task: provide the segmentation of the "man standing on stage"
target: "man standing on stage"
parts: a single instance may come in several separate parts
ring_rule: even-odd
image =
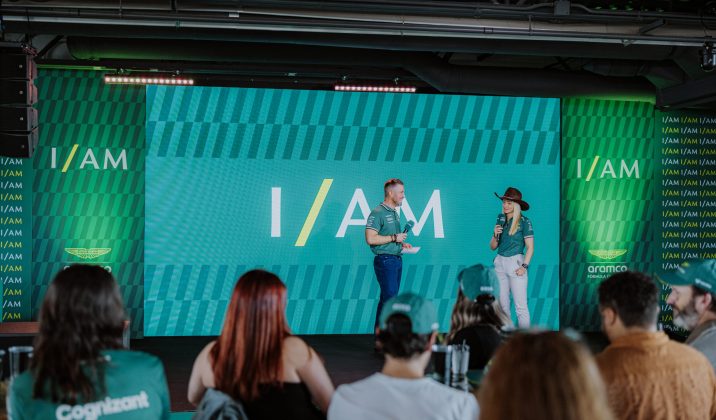
[[[410,248],[411,244],[404,242],[408,234],[401,231],[400,217],[397,211],[405,196],[403,183],[400,179],[394,178],[384,182],[384,201],[372,210],[367,220],[365,235],[366,241],[375,255],[374,260],[374,269],[380,288],[380,296],[376,314],[375,325],[377,329],[379,322],[379,315],[385,302],[398,294],[402,270],[402,263],[401,252],[403,248]]]

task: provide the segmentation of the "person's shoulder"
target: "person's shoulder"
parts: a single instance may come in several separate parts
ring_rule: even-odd
[[[699,341],[709,341],[716,340],[716,322],[712,322],[708,327],[700,331],[698,337],[696,337],[694,342]],[[716,346],[713,350],[716,351]]]
[[[692,355],[699,352],[695,350],[692,347],[684,343],[683,343],[670,339],[666,342],[666,346],[672,351],[684,352],[685,354]]]
[[[716,356],[716,331],[710,333],[707,332],[700,335],[695,339],[687,344],[699,351],[712,357]]]
[[[464,407],[474,405],[476,406],[476,401],[473,395],[450,387],[432,380],[428,380],[425,384],[429,384],[427,390],[432,397],[438,399],[443,400],[443,402]]]
[[[475,416],[477,414],[478,406],[478,402],[474,394],[455,389],[450,388],[446,386],[444,386],[454,393],[454,397],[457,402],[457,405],[461,406],[463,411],[474,412]],[[476,417],[470,416],[470,418],[475,418]]]
[[[298,368],[306,364],[312,356],[311,348],[304,340],[296,336],[291,335],[284,339],[283,344],[284,360],[291,364],[293,367]]]
[[[11,419],[33,418],[33,407],[37,407],[39,401],[33,401],[34,376],[27,370],[9,382],[5,401],[7,413]]]
[[[378,223],[383,219],[384,219],[386,215],[386,209],[380,204],[372,209],[367,219],[367,228],[375,228]]]
[[[597,354],[596,354],[594,359],[598,368],[604,374],[610,371],[613,366],[615,366],[615,362],[620,358],[621,352],[617,349],[610,345],[605,348],[604,350]],[[620,367],[616,368],[619,369]]]
[[[382,203],[376,206],[371,210],[371,214],[374,215],[381,214],[387,212],[387,210]]]
[[[365,418],[365,412],[371,410],[371,404],[374,404],[380,397],[378,389],[374,386],[364,386],[366,379],[367,381],[370,377],[351,383],[338,386],[332,396],[328,410],[328,419],[331,420],[357,418]]]
[[[125,350],[107,350],[102,353],[108,357],[108,361],[113,364],[120,366],[123,369],[134,367],[138,369],[144,369],[163,368],[163,365],[161,361],[158,357],[141,351]]]
[[[627,348],[620,346],[616,345],[611,341],[603,350],[595,355],[595,359],[600,360],[608,360],[611,358],[620,357],[625,353]]]
[[[112,360],[145,360],[149,361],[160,360],[157,356],[141,351],[124,349],[114,349],[112,350],[104,350],[102,353],[107,356]]]
[[[31,398],[32,392],[34,385],[34,377],[30,370],[26,370],[26,371],[19,375],[9,382],[9,393],[15,397],[26,399]]]
[[[283,345],[284,351],[307,351],[308,345],[304,340],[297,336],[294,335],[290,335],[284,338]]]
[[[430,405],[437,407],[442,407],[445,412],[445,416],[440,418],[461,419],[474,419],[478,417],[479,410],[477,400],[473,394],[452,388],[446,385],[437,382],[428,378],[425,382],[428,386],[422,389],[421,395],[416,395],[415,398],[420,398],[429,402]]]
[[[448,344],[454,344],[459,343],[463,340],[468,340],[468,339],[473,337],[474,336],[474,332],[472,331],[471,327],[465,327],[455,332],[454,336],[450,339]]]
[[[716,361],[716,325],[700,332],[698,336],[693,339],[689,338],[688,344],[695,349],[707,356],[712,362]]]
[[[216,344],[217,342],[217,340],[212,340],[203,347],[200,353],[201,354],[206,354],[208,355],[212,350]]]
[[[697,365],[711,366],[711,364],[706,356],[702,352],[695,348],[689,345],[671,340],[667,343],[671,348],[670,350],[672,354],[679,355],[679,357],[683,362],[699,366]]]
[[[451,341],[451,344],[459,344],[463,340],[469,341],[472,340],[479,340],[489,338],[501,339],[502,336],[497,328],[491,325],[485,324],[476,324],[463,328],[457,332]]]
[[[481,324],[476,324],[466,328],[472,330],[476,333],[482,335],[486,335],[493,336],[491,335],[501,336],[499,327],[491,324],[483,323],[479,323]]]
[[[347,396],[357,394],[362,394],[366,391],[370,391],[374,392],[380,389],[383,383],[382,379],[384,376],[377,373],[354,382],[338,386],[335,393],[342,396]]]
[[[479,334],[478,329],[476,325],[465,327],[457,331],[451,340],[449,344],[460,344],[463,340],[468,342],[478,339]]]

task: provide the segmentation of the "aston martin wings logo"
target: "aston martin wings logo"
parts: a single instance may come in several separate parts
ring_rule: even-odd
[[[112,248],[65,248],[65,252],[78,257],[78,258],[87,260],[94,259],[111,252]]]
[[[625,254],[628,251],[625,249],[606,249],[608,250],[601,249],[596,250],[587,250],[590,254],[597,257],[601,259],[609,260],[614,259]]]

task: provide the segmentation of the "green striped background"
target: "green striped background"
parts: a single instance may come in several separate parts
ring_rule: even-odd
[[[557,100],[542,98],[509,98],[437,95],[391,95],[292,90],[256,89],[223,89],[199,87],[159,88],[152,94],[146,129],[153,135],[147,140],[159,139],[160,145],[149,145],[152,154],[158,157],[229,158],[304,160],[331,160],[409,162],[557,164],[559,157],[559,120],[555,119],[559,106]],[[187,149],[197,138],[206,139]]]
[[[141,337],[143,328],[144,170],[144,148],[145,90],[143,86],[105,85],[99,72],[41,70],[36,82],[39,92],[40,140],[34,157],[33,258],[33,275],[32,306],[35,319],[48,284],[56,272],[71,263],[84,262],[109,266],[119,282],[131,322],[133,337]],[[66,252],[64,248],[112,248],[111,252],[96,259],[82,260]],[[127,170],[104,168],[106,149],[116,158],[125,149],[127,159]],[[89,163],[80,168],[88,149],[92,150],[101,169],[96,169]],[[62,169],[75,143],[79,149],[64,174]],[[57,168],[52,168],[52,147],[56,148]]]
[[[584,330],[599,330],[600,326],[596,289],[601,280],[587,278],[588,266],[597,267],[606,261],[589,254],[589,249],[627,249],[626,255],[610,261],[621,262],[632,270],[651,272],[653,259],[654,188],[654,111],[652,105],[647,103],[582,99],[564,99],[562,116],[561,239],[561,284],[560,288],[561,326]],[[599,180],[604,159],[611,159],[618,177],[621,159],[627,161],[630,168],[634,160],[639,160],[640,178],[613,179],[609,176]],[[597,154],[601,157],[594,176],[589,182],[585,179],[594,158]],[[577,178],[577,159],[582,159],[582,179]]]

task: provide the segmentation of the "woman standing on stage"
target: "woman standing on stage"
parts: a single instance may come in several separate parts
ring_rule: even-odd
[[[499,282],[499,295],[500,305],[505,312],[510,315],[510,293],[515,304],[515,310],[517,315],[519,328],[528,328],[530,324],[530,315],[527,303],[528,270],[534,251],[534,238],[532,222],[521,213],[529,209],[529,204],[522,200],[522,194],[517,188],[509,187],[502,196],[495,194],[502,202],[502,212],[498,217],[490,243],[490,248],[497,251],[497,255],[494,261],[495,269]]]

